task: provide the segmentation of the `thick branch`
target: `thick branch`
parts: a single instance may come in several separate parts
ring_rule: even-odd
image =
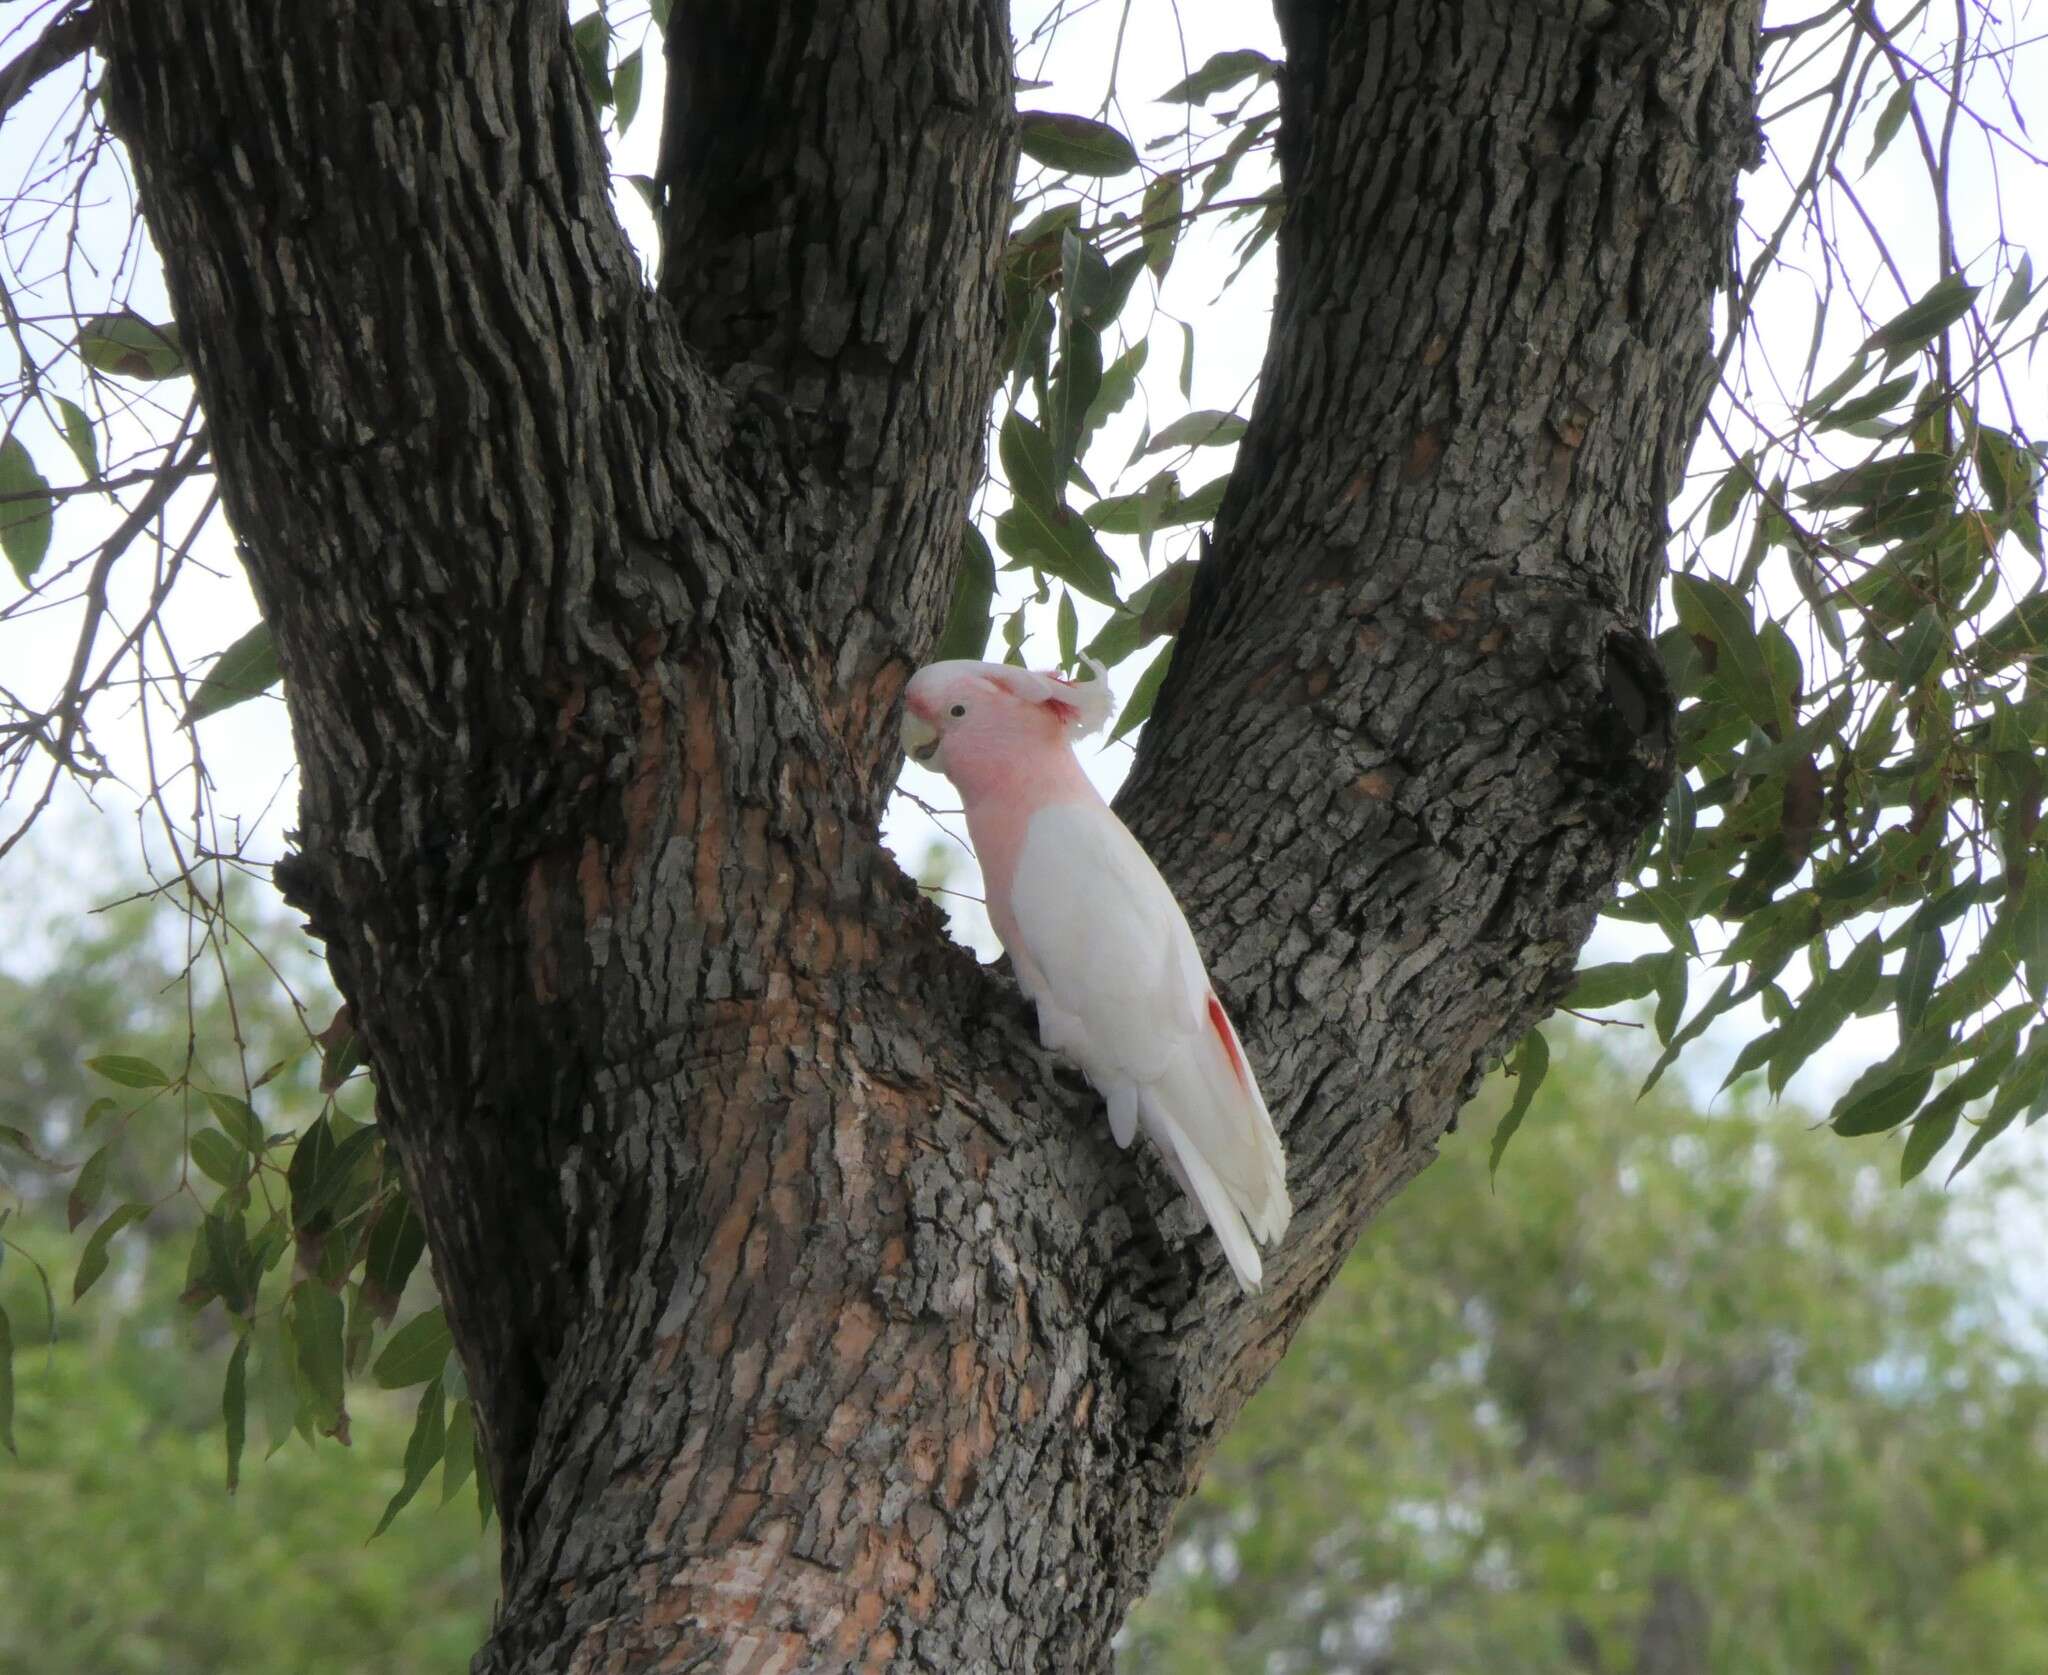
[[[90,4],[76,3],[67,5],[22,52],[0,69],[0,122],[42,81],[91,48],[98,25],[98,15]]]
[[[1292,209],[1280,236],[1280,289],[1258,405],[1170,676],[1122,803],[1191,906],[1267,1079],[1301,1208],[1266,1302],[1185,1347],[1190,1407],[1227,1418],[1379,1202],[1424,1164],[1481,1073],[1558,998],[1593,916],[1662,798],[1669,770],[1670,701],[1642,630],[1663,566],[1664,516],[1708,390],[1709,298],[1733,232],[1735,175],[1752,151],[1755,0],[1679,6],[1297,4],[1285,5],[1282,160]]]
[[[430,1212],[427,1223],[506,1490],[516,1486],[552,1350],[546,1309],[565,1260],[548,1139],[556,1066],[512,1095],[507,1076],[541,1073],[506,1052],[488,984],[463,998],[445,990],[464,956],[444,938],[494,901],[509,865],[545,846],[578,813],[593,827],[630,784],[642,720],[639,692],[678,687],[668,649],[722,603],[754,538],[727,402],[667,332],[610,211],[606,163],[557,0],[458,5],[389,0],[301,7],[252,0],[110,1],[105,12],[109,107],[136,160],[144,204],[205,405],[224,496],[283,662],[302,774],[301,857],[278,871],[313,918],[369,1038],[392,1131],[407,1147],[414,1189],[431,1212],[479,1176],[492,1180],[501,1209],[466,1226]],[[403,1024],[424,1022],[434,992],[449,1002],[430,1050],[402,1050]],[[482,1106],[512,1096],[495,1127],[449,1095],[460,1086]],[[525,1313],[494,1306],[498,1287],[530,1300]],[[765,479],[781,467],[759,448],[750,461]]]
[[[894,696],[944,613],[970,487],[978,472],[999,327],[999,258],[1015,174],[1007,9],[995,0],[872,0],[865,4],[758,5],[752,0],[681,0],[671,17],[660,181],[665,195],[661,295],[674,305],[688,343],[738,388],[763,390],[790,408],[822,478],[824,512],[799,544],[792,605],[831,648],[818,669],[824,700],[846,717],[853,760],[876,804],[895,776]]]

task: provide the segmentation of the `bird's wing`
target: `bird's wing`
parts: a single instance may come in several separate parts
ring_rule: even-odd
[[[1148,1082],[1159,1077],[1168,1058],[1200,1027],[1201,1000],[1209,987],[1190,931],[1169,889],[1140,846],[1106,805],[1078,802],[1052,805],[1032,815],[1022,841],[1009,895],[1010,916],[1038,981],[1064,1014],[1083,1020],[1088,1040],[1077,1052],[1109,1072]]]
[[[1135,1085],[1148,1121],[1170,1157],[1193,1149],[1260,1240],[1276,1240],[1289,1218],[1283,1155],[1249,1065],[1210,984],[1185,917],[1157,869],[1111,810],[1097,802],[1052,805],[1033,814],[1020,848],[1009,897],[1009,914],[1043,992],[1080,1030],[1066,1048],[1116,1108],[1115,1088]],[[1196,1194],[1213,1224],[1218,1219],[1211,1193]]]

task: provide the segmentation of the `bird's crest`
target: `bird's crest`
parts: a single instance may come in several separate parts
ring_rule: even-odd
[[[1116,707],[1105,667],[1093,658],[1084,658],[1093,678],[1075,682],[1057,674],[1003,667],[998,678],[1017,696],[1029,702],[1046,704],[1062,720],[1071,739],[1077,740],[1096,733],[1107,725]]]

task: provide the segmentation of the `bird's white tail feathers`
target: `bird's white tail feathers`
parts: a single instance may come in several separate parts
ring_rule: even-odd
[[[1214,1230],[1243,1289],[1258,1291],[1263,1273],[1256,1245],[1278,1243],[1292,1216],[1285,1184],[1285,1159],[1278,1137],[1228,1020],[1211,999],[1213,1034],[1204,1038],[1201,1047],[1174,1061],[1159,1079],[1141,1089],[1140,1102],[1147,1129]]]
[[[1233,1198],[1199,1152],[1176,1125],[1163,1123],[1166,1153],[1177,1162],[1182,1183],[1201,1208],[1244,1292],[1257,1294],[1262,1284],[1262,1263],[1246,1219]]]

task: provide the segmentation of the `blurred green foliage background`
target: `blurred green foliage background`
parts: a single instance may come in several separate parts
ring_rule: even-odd
[[[1129,1672],[1592,1675],[2040,1675],[2048,1660],[2048,1358],[2039,1275],[2014,1272],[2039,1245],[2039,1191],[1993,1169],[1957,1192],[1896,1186],[1896,1145],[1817,1133],[1796,1111],[1731,1094],[1703,1113],[1669,1087],[1638,1104],[1634,1079],[1603,1046],[1561,1035],[1550,1077],[1491,1186],[1485,1140],[1502,1101],[1491,1089],[1430,1171],[1389,1207],[1215,1459],[1120,1653]],[[0,1669],[87,1675],[295,1675],[461,1670],[484,1633],[495,1592],[495,1528],[482,1530],[472,1492],[428,1487],[379,1539],[368,1538],[399,1479],[413,1397],[355,1386],[350,1447],[267,1427],[254,1399],[240,1493],[225,1494],[220,1385],[230,1336],[218,1306],[180,1307],[186,1247],[211,1188],[180,1189],[183,1144],[170,1110],[131,1118],[115,1191],[162,1199],[147,1223],[120,1236],[110,1275],[75,1308],[63,1302],[85,1231],[65,1228],[66,1174],[7,1151],[0,1298],[14,1324],[17,1457],[0,1459]],[[183,956],[142,904],[86,919],[67,912],[18,940],[0,979],[0,1116],[47,1157],[75,1162],[102,1137],[78,1128],[99,1087],[80,1061],[112,1049],[179,1064],[242,1038],[255,1062],[292,1061],[271,1086],[284,1119],[319,1108],[303,1027],[254,958],[235,968],[232,1020],[216,975],[199,974],[190,1023],[174,1000]],[[53,1342],[38,1261],[58,1296]]]

